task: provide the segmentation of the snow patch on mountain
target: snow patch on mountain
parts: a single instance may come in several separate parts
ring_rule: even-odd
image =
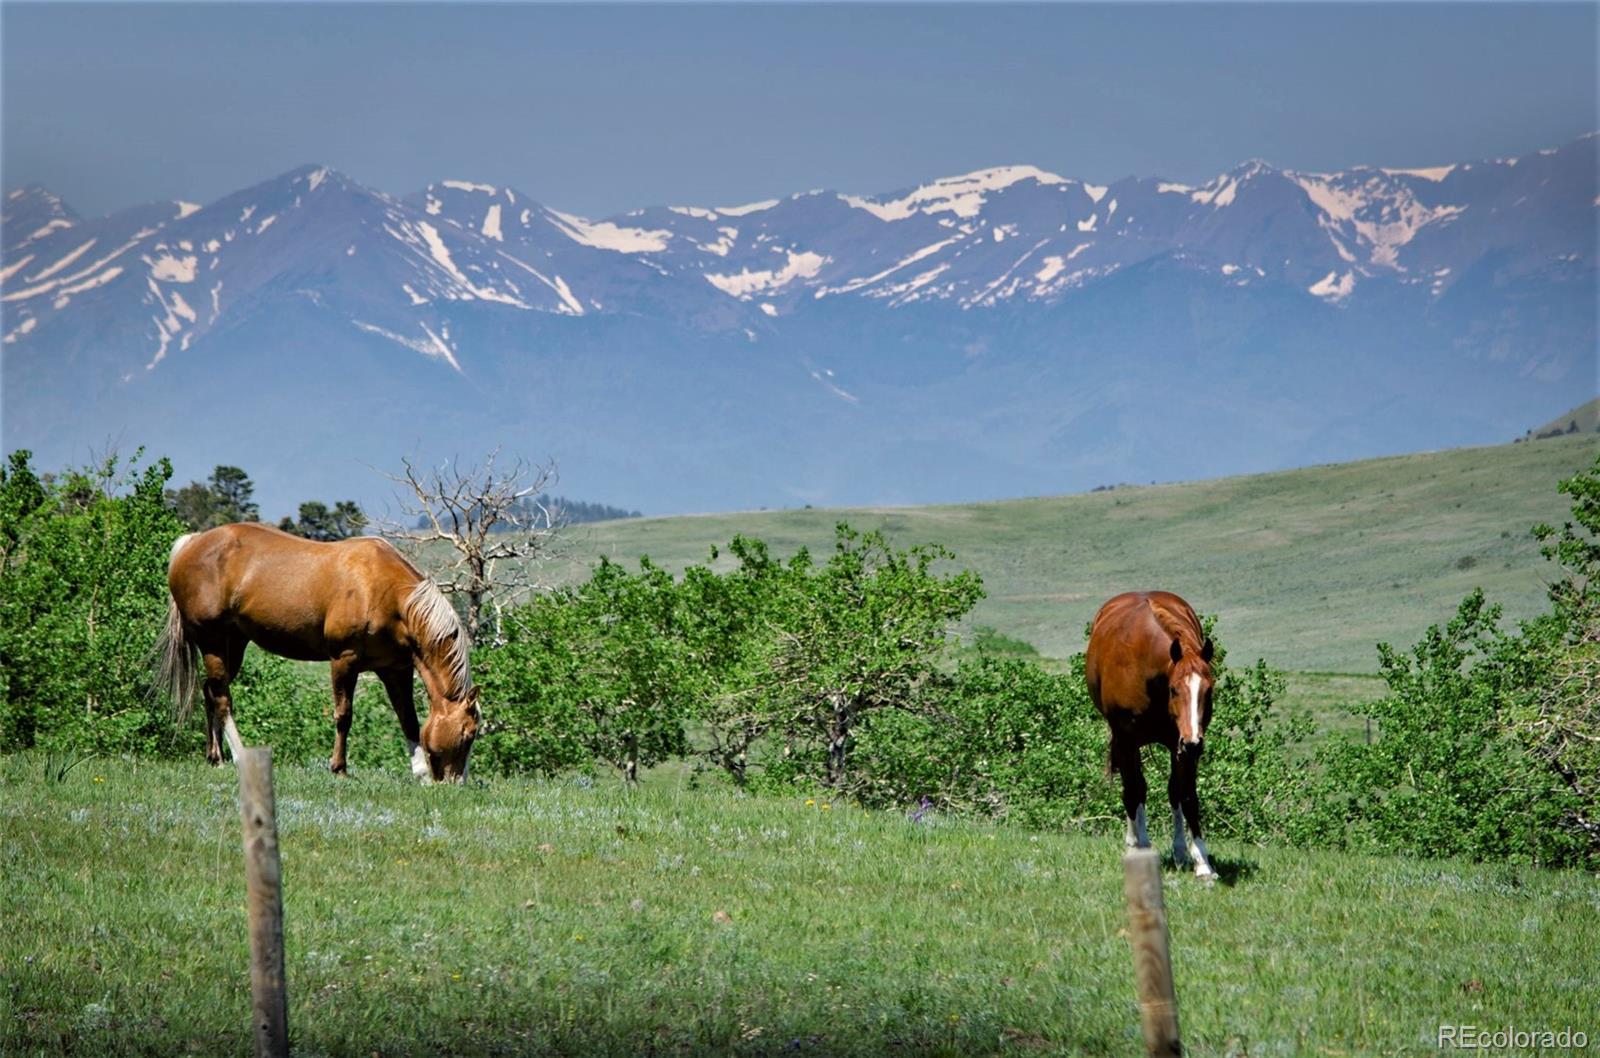
[[[92,238],[66,254],[55,262],[42,270],[26,277],[28,282],[35,282],[45,279],[70,266],[80,257],[96,244],[97,239]],[[0,282],[8,277],[13,269],[9,268],[0,273]]]
[[[73,227],[73,222],[64,218],[54,218],[41,227],[32,232],[20,245],[24,245],[38,241],[56,231]]]
[[[418,221],[416,226],[433,261],[452,279],[460,286],[467,297],[506,304],[525,309],[531,307],[518,298],[501,293],[492,287],[477,286],[457,265],[435,226],[425,221]]]
[[[25,336],[35,329],[38,323],[37,318],[29,316],[4,336],[3,340],[4,344],[12,344],[20,337]]]
[[[742,269],[738,274],[705,274],[706,281],[731,296],[747,301],[754,293],[778,290],[796,280],[815,276],[829,259],[816,253],[787,251],[787,262],[782,268],[765,270]]]
[[[0,269],[0,283],[2,283],[34,260],[35,254],[29,254]],[[27,278],[32,281],[43,277],[39,275]]]
[[[352,324],[360,330],[378,335],[409,349],[427,356],[442,359],[458,373],[463,373],[451,346],[447,343],[425,323],[418,324],[427,337],[423,338],[410,338],[387,329],[361,320],[351,320]]]
[[[1465,207],[1458,205],[1424,206],[1407,186],[1390,183],[1374,174],[1360,183],[1353,183],[1343,174],[1286,174],[1301,187],[1313,204],[1332,221],[1352,228],[1359,240],[1369,246],[1371,264],[1397,271],[1404,271],[1399,261],[1399,253],[1426,226],[1448,221],[1462,213]]]
[[[621,226],[609,221],[592,222],[587,219],[553,210],[548,210],[557,225],[572,239],[587,246],[624,253],[652,253],[666,250],[673,234],[665,230],[652,230]]]
[[[775,199],[770,199],[733,207],[719,207],[714,211],[723,216],[738,217],[769,210],[779,205],[781,200]]]
[[[150,267],[150,274],[155,279],[167,282],[190,283],[196,279],[198,259],[192,255],[176,257],[164,252],[154,260],[148,256],[141,257]]]
[[[993,168],[941,179],[919,187],[903,197],[887,200],[845,195],[839,197],[853,207],[864,210],[887,222],[906,219],[917,213],[929,214],[949,212],[960,218],[977,217],[990,193],[1004,190],[1020,182],[1030,180],[1042,185],[1064,184],[1070,182],[1065,178],[1028,165]]]
[[[585,314],[583,306],[573,294],[567,283],[558,274],[553,280],[518,258],[502,251],[501,255],[505,260],[531,274],[557,295],[561,302],[556,311],[560,313],[581,316]]]
[[[929,256],[954,243],[961,241],[963,237],[959,235],[921,248],[887,268],[869,276],[853,279],[839,286],[819,288],[814,297],[819,298],[833,294],[849,293],[878,282],[900,270]]]
[[[1348,271],[1341,275],[1331,270],[1323,279],[1307,288],[1309,293],[1326,300],[1336,302],[1347,297],[1354,288],[1355,281],[1353,273]]]
[[[1439,167],[1412,169],[1382,169],[1379,171],[1392,176],[1412,176],[1438,183],[1446,179],[1457,167],[1453,165]]]
[[[501,226],[501,206],[498,202],[489,207],[481,227],[481,232],[485,237],[498,241],[503,241]]]

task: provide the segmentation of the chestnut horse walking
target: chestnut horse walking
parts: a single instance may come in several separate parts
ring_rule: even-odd
[[[182,536],[174,543],[169,560],[170,617],[158,648],[161,683],[171,694],[181,719],[186,717],[197,683],[202,687],[208,722],[208,761],[219,765],[223,735],[235,759],[243,747],[232,717],[231,687],[249,643],[289,659],[331,662],[335,731],[331,770],[343,774],[357,676],[365,670],[379,673],[410,749],[412,771],[423,781],[464,781],[471,747],[481,721],[477,689],[471,685],[468,637],[447,598],[388,542],[371,536],[330,543],[309,541],[258,523],[238,523]],[[413,669],[422,679],[430,704],[428,723],[420,731],[413,701]]]
[[[1109,770],[1121,771],[1128,846],[1149,847],[1144,805],[1147,789],[1140,758],[1141,747],[1154,742],[1165,746],[1172,755],[1168,792],[1173,818],[1173,855],[1180,866],[1193,860],[1197,877],[1214,877],[1203,840],[1196,780],[1205,729],[1211,718],[1214,679],[1210,665],[1214,650],[1191,606],[1176,594],[1161,592],[1122,593],[1105,603],[1094,618],[1086,656],[1086,679],[1091,698],[1110,727]],[[1185,820],[1190,834],[1185,841]]]

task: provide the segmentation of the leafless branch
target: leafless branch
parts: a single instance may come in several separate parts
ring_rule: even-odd
[[[498,448],[477,465],[462,465],[457,458],[426,468],[402,458],[402,472],[384,474],[395,486],[400,518],[384,518],[377,524],[380,532],[414,557],[419,566],[431,574],[444,592],[465,596],[467,623],[476,635],[488,625],[497,630],[501,613],[542,587],[534,577],[538,562],[551,557],[561,525],[550,509],[538,499],[558,480],[554,462],[531,463],[519,457],[507,467]]]

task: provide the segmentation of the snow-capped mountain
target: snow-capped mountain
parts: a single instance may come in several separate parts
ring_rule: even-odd
[[[470,453],[497,444],[556,456],[588,491],[656,510],[766,503],[912,501],[1082,488],[1114,480],[1168,479],[1515,436],[1518,427],[1596,392],[1596,136],[1530,155],[1421,169],[1359,168],[1328,174],[1290,172],[1253,160],[1196,187],[1149,177],[1099,186],[1025,165],[993,168],[872,197],[818,190],[745,205],[653,207],[595,221],[542,204],[521,190],[450,179],[397,199],[324,167],[306,166],[206,205],[164,202],[87,220],[42,187],[7,192],[0,217],[0,350],[4,356],[4,443],[64,462],[111,442],[168,451],[190,475],[227,460],[255,470],[268,500],[284,506],[314,493],[371,495],[379,482],[356,463],[390,466],[403,451]]]

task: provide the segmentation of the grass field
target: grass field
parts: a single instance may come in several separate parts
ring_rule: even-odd
[[[557,582],[579,578],[600,554],[631,562],[644,553],[671,570],[705,560],[710,549],[740,532],[764,538],[781,555],[800,547],[831,548],[833,524],[842,519],[861,529],[884,528],[897,543],[938,542],[955,551],[959,564],[979,571],[989,592],[970,620],[1031,643],[1046,655],[1062,659],[1083,648],[1082,628],[1102,601],[1121,590],[1164,586],[1187,597],[1201,612],[1218,614],[1220,633],[1237,662],[1263,657],[1276,667],[1302,672],[1375,673],[1375,642],[1414,643],[1427,625],[1450,618],[1462,597],[1480,585],[1513,619],[1542,611],[1548,569],[1528,531],[1536,521],[1561,521],[1570,507],[1555,485],[1594,460],[1600,441],[1591,435],[1511,445],[1410,455],[1246,477],[992,503],[895,509],[801,510],[630,520],[575,527],[569,532],[567,556],[541,572]]]
[[[340,781],[317,769],[278,770],[291,1026],[300,1055],[1001,1054],[1139,1054],[1117,841],[978,826],[654,783],[634,792],[610,783],[512,781],[428,790],[380,773]],[[1166,885],[1184,1039],[1194,1055],[1432,1054],[1440,1022],[1581,1029],[1600,1039],[1594,952],[1600,948],[1600,879],[1575,873],[1219,845],[1223,883],[1209,887],[1169,870]],[[60,782],[44,782],[42,757],[0,758],[0,1054],[248,1054],[248,965],[235,776],[231,768],[92,760]]]

